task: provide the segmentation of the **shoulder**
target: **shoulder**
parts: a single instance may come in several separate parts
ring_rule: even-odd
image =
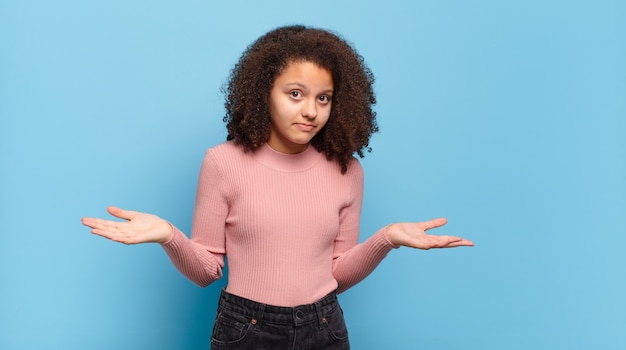
[[[248,158],[250,152],[245,152],[243,147],[236,145],[233,141],[228,141],[210,148],[206,150],[206,152],[202,162],[202,167],[205,173],[214,173],[216,172],[222,176],[227,176],[229,173],[238,169],[246,168],[246,158]]]
[[[357,158],[353,157],[348,164],[347,169],[347,171],[345,175],[349,175],[351,177],[358,177],[362,179],[364,174],[364,172],[362,166],[360,162]]]
[[[348,164],[347,170],[345,174],[343,175],[350,183],[351,193],[362,193],[364,189],[364,171],[362,166],[360,162],[357,158],[353,157]]]
[[[243,147],[238,145],[233,141],[228,141],[223,143],[219,144],[208,149],[206,153],[213,155],[222,155],[235,156],[246,153]]]
[[[364,173],[363,168],[359,160],[353,157],[347,164],[347,169],[345,173],[341,173],[341,167],[338,161],[325,159],[323,169],[324,174],[320,180],[321,181],[325,181],[330,184],[331,183],[338,187],[347,188],[358,188],[362,186],[364,181]]]
[[[330,177],[336,177],[345,181],[350,181],[356,177],[361,179],[363,176],[363,168],[360,162],[356,157],[352,157],[348,162],[346,172],[344,173],[341,172],[341,166],[338,160],[331,159],[321,156],[325,158],[324,164],[325,170]]]
[[[246,152],[243,146],[238,145],[232,141],[228,141],[223,143],[207,149],[205,156],[205,161],[211,160],[218,163],[240,162],[249,157],[251,152]]]

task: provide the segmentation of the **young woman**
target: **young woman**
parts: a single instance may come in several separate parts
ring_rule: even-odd
[[[370,274],[391,249],[404,246],[422,249],[471,246],[473,242],[457,237],[428,235],[425,231],[446,224],[444,219],[413,223],[395,223],[382,228],[363,243],[358,244],[360,215],[363,193],[363,171],[354,153],[362,157],[368,149],[370,135],[378,130],[372,106],[376,101],[372,90],[373,76],[360,55],[340,37],[328,31],[300,26],[287,26],[270,31],[249,46],[232,71],[226,93],[227,142],[208,150],[201,167],[190,239],[173,225],[154,215],[108,207],[109,214],[127,221],[120,222],[84,217],[83,224],[92,228],[92,233],[126,244],[159,242],[180,272],[200,286],[206,286],[221,277],[227,255],[229,267],[228,286],[222,291],[211,342],[213,349],[349,349],[348,334],[336,295],[348,289]]]

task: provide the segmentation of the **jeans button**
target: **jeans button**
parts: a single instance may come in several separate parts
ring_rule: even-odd
[[[303,312],[301,310],[297,310],[295,314],[296,318],[298,319],[302,319],[303,316]]]

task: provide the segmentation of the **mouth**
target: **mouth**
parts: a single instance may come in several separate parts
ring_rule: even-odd
[[[313,130],[315,126],[311,124],[299,123],[294,124],[301,130],[303,131],[307,131],[308,132]]]

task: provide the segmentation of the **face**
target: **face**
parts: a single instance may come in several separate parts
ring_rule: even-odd
[[[281,153],[298,153],[305,150],[313,137],[323,128],[330,116],[333,90],[333,82],[331,74],[328,70],[310,62],[291,62],[276,79],[270,93],[271,132],[268,143],[271,148]]]

